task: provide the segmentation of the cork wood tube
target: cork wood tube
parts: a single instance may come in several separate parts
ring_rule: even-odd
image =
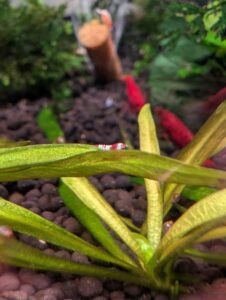
[[[79,29],[78,36],[80,41],[82,45],[86,48],[91,60],[94,65],[97,79],[103,82],[108,82],[120,79],[122,72],[121,64],[118,56],[115,49],[114,43],[113,43],[109,29],[105,24],[101,24],[98,20],[93,20],[85,24]]]

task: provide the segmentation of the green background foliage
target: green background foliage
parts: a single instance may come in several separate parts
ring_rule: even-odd
[[[0,95],[2,100],[12,97],[27,95],[36,96],[50,93],[57,97],[63,98],[70,96],[71,90],[69,81],[65,80],[65,76],[70,72],[81,68],[81,58],[75,54],[75,40],[73,34],[71,25],[69,21],[65,21],[63,17],[64,11],[63,7],[57,8],[50,8],[42,4],[37,0],[26,1],[25,4],[19,7],[11,7],[8,0],[0,0]]]
[[[225,32],[226,18],[226,1],[209,1],[207,5],[201,6],[197,4],[184,2],[172,1],[163,5],[161,1],[159,6],[153,1],[139,0],[145,6],[145,15],[140,21],[138,25],[141,31],[149,37],[139,46],[144,57],[135,64],[135,75],[140,74],[142,70],[146,69],[149,73],[149,84],[151,88],[152,98],[155,102],[174,107],[178,104],[189,99],[192,95],[203,95],[205,98],[206,83],[210,84],[214,82],[218,87],[222,85],[226,72],[225,58],[226,52]],[[158,10],[159,19],[156,18],[156,6]]]

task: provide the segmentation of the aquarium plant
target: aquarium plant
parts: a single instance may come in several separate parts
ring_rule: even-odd
[[[176,159],[161,156],[154,123],[150,109],[150,105],[146,104],[141,110],[138,118],[140,137],[140,150],[116,150],[104,151],[95,145],[65,144],[31,145],[22,146],[18,144],[8,149],[6,143],[0,150],[0,181],[5,182],[31,178],[61,177],[61,182],[59,190],[65,204],[102,247],[95,246],[25,208],[21,207],[2,198],[0,200],[0,224],[9,227],[14,231],[22,233],[64,248],[84,254],[94,259],[95,263],[91,265],[80,264],[61,258],[46,254],[11,237],[0,235],[0,262],[21,267],[72,273],[79,275],[86,275],[129,282],[175,294],[186,289],[186,283],[174,271],[174,265],[180,255],[192,256],[204,258],[208,261],[221,264],[226,264],[226,254],[206,253],[192,249],[194,244],[226,236],[226,229],[224,221],[226,216],[226,172],[218,170],[204,168],[199,166],[204,161],[225,147],[226,113],[226,103],[222,103],[219,107],[194,137],[192,141],[180,152]],[[119,172],[143,178],[147,193],[147,218],[141,229],[127,222],[119,215],[114,210],[86,177],[90,175],[108,172]],[[178,218],[167,232],[163,232],[164,219],[186,185],[191,186],[207,186],[214,187],[217,191],[211,190],[212,194],[205,196],[189,208]],[[56,126],[56,135],[60,132],[57,122],[54,118],[50,127]],[[118,240],[124,243],[130,251],[124,251],[118,244]],[[42,122],[45,111],[38,121]],[[51,110],[47,115],[51,118]],[[48,127],[42,126],[45,131]],[[112,230],[116,235],[111,235]]]

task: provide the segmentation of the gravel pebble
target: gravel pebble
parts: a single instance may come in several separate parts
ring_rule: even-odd
[[[134,198],[132,199],[132,203],[134,207],[134,208],[144,210],[142,211],[146,211],[147,207],[147,203],[145,199],[141,196],[137,197],[139,198]]]
[[[110,299],[113,300],[125,300],[125,294],[121,291],[113,291],[115,292],[111,292],[110,295]]]
[[[63,206],[63,202],[59,196],[53,196],[55,197],[51,197],[51,209],[52,211],[56,211],[57,210]]]
[[[40,214],[41,210],[37,207],[31,207],[30,210],[31,211],[37,214]]]
[[[86,264],[90,264],[88,257],[87,257],[84,255],[77,252],[74,252],[71,257],[72,260],[77,263]]]
[[[128,190],[132,189],[133,185],[129,177],[125,175],[121,175],[117,176],[117,177],[115,181],[115,184],[116,188],[120,189],[124,189]]]
[[[0,299],[3,300],[29,300],[29,297],[27,292],[23,291],[6,291],[8,292],[1,293],[0,297],[1,297]]]
[[[50,278],[46,275],[41,273],[36,273],[32,271],[23,269],[21,271],[20,269],[19,276],[20,280],[24,283],[33,285],[37,290],[44,289],[48,288],[50,286],[51,282]]]
[[[63,283],[63,289],[65,296],[65,297],[78,299],[78,289],[79,279],[77,280],[69,280]]]
[[[53,221],[55,216],[54,217],[54,213],[50,211],[45,211],[41,214],[42,216],[43,217],[48,220],[51,221]]]
[[[118,281],[111,280],[107,280],[109,281],[106,281],[105,286],[109,291],[120,290],[123,288],[122,285],[122,283]]]
[[[129,192],[122,189],[118,189],[117,192],[117,194],[118,200],[122,200],[128,202],[126,203],[131,203],[132,199],[130,194]]]
[[[30,284],[23,284],[20,286],[20,290],[25,292],[29,295],[33,295],[35,292],[35,288]]]
[[[22,206],[29,209],[33,207],[34,207],[34,205],[33,201],[31,201],[27,200],[29,201],[24,201],[22,204]]]
[[[66,229],[70,232],[78,235],[82,233],[82,227],[78,221],[72,217],[67,218],[62,224],[64,228],[65,226],[65,230]]]
[[[156,300],[157,300],[157,297],[159,296],[152,298],[150,294],[151,293],[145,293],[137,299],[142,300],[153,300],[151,299]],[[169,298],[165,299],[164,297],[162,300],[169,300]],[[158,300],[161,300],[161,296],[160,294],[160,299]]]
[[[15,273],[9,272],[7,272],[0,276],[0,292],[11,291],[17,290],[19,288],[20,284],[20,282],[18,278]]]
[[[124,288],[125,293],[129,296],[135,298],[133,297],[137,297],[140,296],[142,292],[142,288],[134,285],[126,285]]]
[[[57,257],[70,260],[71,256],[66,250],[61,250],[56,252],[55,253],[55,254]]]
[[[135,209],[137,210],[133,210],[131,214],[131,218],[133,222],[136,226],[141,226],[144,222],[146,218],[146,212],[142,211],[143,210]]]
[[[55,186],[56,185],[54,185],[50,183],[46,183],[42,186],[41,191],[41,193],[49,195],[55,195],[57,194],[57,190]]]
[[[96,177],[89,177],[89,180],[95,187],[99,192],[103,192],[103,190],[104,190],[102,185]]]
[[[103,289],[103,287],[102,283],[99,279],[90,277],[82,277],[80,280],[78,288],[78,291],[81,296],[87,298],[96,296],[102,293]]]
[[[39,207],[44,211],[48,210],[49,211],[53,210],[52,209],[52,205],[50,199],[51,198],[47,195],[43,195],[39,198],[38,203]]]
[[[21,180],[23,181],[18,181],[17,184],[17,188],[20,192],[25,193],[23,192],[28,192],[28,191],[33,189],[33,188],[37,187],[38,183],[37,181],[33,180]]]
[[[43,289],[34,295],[38,298],[36,299],[45,300],[53,300],[51,299],[58,300],[62,300],[64,299],[64,295],[63,291],[58,288],[54,287],[55,288],[51,287],[47,289]]]
[[[108,175],[104,175],[101,179],[100,181],[104,188],[105,189],[114,189],[116,186],[116,182],[114,177],[110,175],[106,174]]]
[[[136,195],[139,197],[140,196],[144,198],[146,198],[146,191],[144,186],[136,186],[135,189]]]
[[[40,197],[41,195],[41,191],[40,193],[39,189],[35,188],[33,189],[32,189],[25,194],[25,196],[28,200],[28,198],[36,197]]]
[[[132,205],[131,202],[127,199],[123,199],[125,200],[118,200],[115,204],[115,208],[118,213],[125,217],[129,217],[131,213],[133,208],[132,209]]]
[[[109,204],[113,205],[118,199],[117,190],[111,189],[107,189],[109,190],[105,190],[103,193],[103,197],[107,200]]]
[[[23,202],[25,198],[24,197],[21,193],[17,192],[14,192],[14,193],[10,195],[9,200],[14,203],[16,204],[20,204],[19,205]]]

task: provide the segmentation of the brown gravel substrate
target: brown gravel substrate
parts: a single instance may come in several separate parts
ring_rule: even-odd
[[[89,277],[79,277],[72,275],[40,272],[10,267],[1,265],[0,270],[0,300],[6,299],[11,300],[78,300],[82,299],[103,300],[127,300],[131,299],[146,300],[168,300],[167,296],[134,285],[111,281],[107,281]],[[122,83],[108,85],[104,88],[98,89],[91,88],[78,99],[74,100],[73,107],[69,112],[60,114],[60,121],[65,133],[68,142],[97,144],[101,143],[110,144],[122,141],[120,126],[126,130],[134,146],[138,146],[136,113],[131,113],[125,99],[125,89]],[[92,237],[69,212],[58,195],[57,189],[58,179],[47,180],[31,180],[0,184],[0,196],[29,209],[45,218],[54,222],[90,242],[95,243]],[[144,221],[146,214],[146,195],[143,187],[133,185],[127,176],[118,174],[108,174],[89,178],[91,181],[113,207],[123,216],[131,218],[136,226],[140,226]],[[33,103],[23,100],[15,104],[2,107],[0,111],[0,135],[16,140],[29,140],[33,143],[44,143],[48,142],[36,124],[35,117],[41,106],[49,102],[46,98]],[[179,274],[185,271],[205,278],[207,282],[213,281],[213,283],[200,289],[197,294],[181,296],[181,300],[195,299],[226,299],[226,297],[219,298],[219,294],[226,293],[226,286],[224,276],[225,270],[201,262],[183,258],[176,267]],[[81,254],[69,251],[47,244],[38,241],[33,238],[20,234],[15,234],[19,239],[48,253],[73,260],[80,263],[92,264],[91,260]],[[205,246],[209,248],[218,246],[217,250],[226,252],[225,243],[214,244]],[[165,144],[164,151],[170,153],[175,150],[171,145]],[[221,291],[215,296],[210,298],[212,292]]]

